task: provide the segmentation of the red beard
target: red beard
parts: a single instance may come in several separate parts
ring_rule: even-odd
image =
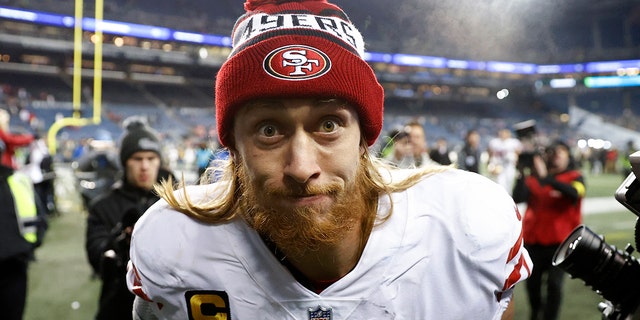
[[[336,244],[343,240],[345,232],[357,226],[360,222],[365,211],[363,197],[356,184],[345,186],[338,183],[317,187],[311,187],[300,185],[280,187],[256,186],[249,178],[240,164],[237,171],[241,187],[244,191],[241,196],[240,203],[242,214],[248,224],[264,237],[273,242],[279,249],[288,254],[300,254],[318,249],[323,246],[328,246]],[[291,208],[276,208],[272,205],[285,197],[304,195],[329,195],[334,201],[330,208],[322,208],[310,206]]]

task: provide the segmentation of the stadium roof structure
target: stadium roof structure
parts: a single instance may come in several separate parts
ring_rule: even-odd
[[[451,59],[518,62],[542,64],[571,63],[590,61],[640,59],[640,0],[573,0],[551,1],[519,0],[466,0],[444,1],[408,0],[397,1],[381,0],[331,0],[343,8],[363,34],[368,44],[367,50],[372,51],[444,57]],[[142,0],[105,0],[105,19],[168,27],[175,29],[228,36],[236,18],[244,12],[242,0],[186,0],[168,1]],[[6,5],[26,9],[53,12],[72,15],[74,11],[73,1],[9,1]],[[92,15],[92,1],[84,1],[86,17]]]
[[[334,2],[345,7],[345,11],[351,14],[356,24],[365,28],[365,39],[374,40],[385,34],[382,43],[375,45],[388,46],[388,51],[446,57],[456,59],[522,62],[542,64],[609,60],[640,59],[640,0],[570,0],[556,1],[512,0],[479,0],[440,1],[406,0],[390,3],[384,0],[335,0]]]
[[[387,0],[331,0],[343,8],[364,35],[368,45],[365,59],[371,64],[390,97],[445,100],[460,97],[482,101],[493,100],[508,87],[511,99],[519,93],[525,98],[549,92],[581,92],[601,88],[630,88],[635,92],[640,91],[640,0],[574,0],[552,1],[517,0],[468,0],[446,1],[406,0],[391,3]],[[212,77],[228,55],[230,43],[228,34],[237,18],[244,12],[241,0],[186,0],[166,1],[144,0],[105,0],[103,28],[104,34],[102,77],[108,80],[176,85],[195,84],[210,91]],[[51,75],[69,75],[73,49],[74,1],[25,1],[7,0],[0,8],[0,53],[8,63],[0,64],[0,72],[37,73]],[[91,74],[94,34],[97,25],[92,1],[85,1],[83,9],[83,73]]]

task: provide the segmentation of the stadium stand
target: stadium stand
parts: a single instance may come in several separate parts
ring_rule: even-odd
[[[578,131],[564,118],[574,106],[602,117],[607,123],[637,131],[640,111],[640,90],[636,88],[539,90],[536,83],[547,80],[544,75],[495,72],[449,68],[416,67],[389,63],[373,63],[373,67],[385,88],[386,102],[384,131],[388,132],[415,118],[427,126],[429,137],[444,137],[452,145],[459,145],[467,129],[476,127],[482,135],[484,144],[501,128],[529,119],[536,120],[538,131],[548,136],[574,140],[588,136],[588,132]],[[152,125],[172,138],[190,136],[197,127],[213,128],[215,120],[213,109],[213,81],[217,68],[228,52],[228,48],[204,47],[211,56],[208,65],[197,58],[203,46],[172,41],[165,42],[133,37],[121,37],[105,34],[101,126],[115,137],[120,135],[120,120],[134,114],[144,114]],[[0,82],[3,86],[0,107],[11,109],[17,114],[24,108],[37,120],[15,123],[26,130],[40,130],[49,127],[58,117],[72,117],[72,29],[0,19],[0,54],[11,59],[0,63]],[[236,19],[243,11],[241,2],[229,0],[219,1],[161,2],[146,0],[116,0],[105,3],[105,19],[158,26],[190,31],[227,35]],[[402,31],[384,24],[387,1],[367,1],[367,10],[358,10],[361,1],[341,2],[369,41],[369,49],[385,52],[400,52],[408,48],[420,53],[423,48],[399,41]],[[572,26],[564,26],[554,37],[556,54],[574,62],[587,61],[601,53],[595,46],[592,27],[587,33],[576,29],[585,25],[581,22]],[[628,18],[629,28],[626,43],[615,36],[600,44],[611,49],[611,59],[624,55],[628,58],[638,57],[637,49],[640,39],[632,35],[640,29],[639,25]],[[72,2],[0,0],[0,5],[68,15],[73,15],[74,9]],[[93,80],[90,76],[83,79],[81,116],[92,117]],[[96,128],[64,128],[61,134],[70,139],[89,138]],[[604,4],[591,3],[612,17],[630,8],[631,2],[623,1],[624,5],[612,8]],[[618,23],[603,18],[596,28],[600,31],[615,31]],[[83,73],[92,74],[91,54],[84,54]],[[495,93],[504,88],[510,88],[509,99],[496,99]],[[83,46],[90,49],[92,33],[84,31]],[[84,8],[86,16],[93,16],[93,3],[87,0]],[[530,59],[551,63],[553,58],[543,54]],[[568,75],[581,80],[586,74],[578,72]],[[535,51],[538,47],[524,45],[525,50]],[[432,53],[441,53],[437,47],[427,49]],[[19,91],[28,93],[28,97],[19,97]],[[121,46],[114,44],[119,37],[123,42]],[[454,52],[450,58],[457,58],[460,53]],[[531,55],[521,55],[521,59],[528,59]],[[577,36],[565,41],[569,34]]]

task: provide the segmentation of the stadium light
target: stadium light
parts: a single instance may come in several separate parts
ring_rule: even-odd
[[[553,88],[572,88],[576,86],[576,80],[572,78],[563,78],[561,79],[551,79],[550,82],[550,87]]]
[[[198,50],[198,54],[201,59],[206,59],[208,56],[208,50],[206,48],[202,47]]]
[[[501,100],[506,98],[509,94],[509,90],[507,89],[502,89],[496,93],[497,98]]]

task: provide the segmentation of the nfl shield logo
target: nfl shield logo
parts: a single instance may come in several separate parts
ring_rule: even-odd
[[[332,320],[332,310],[331,308],[327,308],[321,307],[320,305],[316,308],[309,308],[308,310],[309,316],[309,320]]]

